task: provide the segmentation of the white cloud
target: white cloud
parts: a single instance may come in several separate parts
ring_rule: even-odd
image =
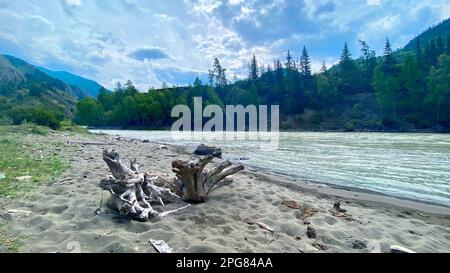
[[[66,0],[66,3],[70,6],[81,6],[82,4],[82,0]]]
[[[381,5],[381,0],[367,0],[367,4],[370,6],[377,6]]]
[[[397,26],[397,25],[400,21],[400,16],[398,13],[397,15],[389,16],[387,16],[383,18],[378,22],[374,24],[374,27],[379,29],[384,29],[386,30],[391,29]]]
[[[335,0],[306,0],[303,6],[290,1],[277,0],[269,4],[252,0],[248,1],[234,0],[225,1],[199,0],[170,1],[124,0],[106,1],[57,0],[52,1],[39,1],[39,7],[28,1],[10,1],[6,6],[0,6],[0,52],[19,55],[28,61],[53,69],[63,69],[97,81],[111,89],[117,81],[123,82],[129,79],[142,91],[151,86],[159,87],[164,79],[169,85],[185,83],[189,75],[205,73],[212,65],[213,58],[218,57],[232,79],[234,73],[243,78],[247,73],[247,65],[252,54],[256,54],[258,61],[267,64],[272,64],[274,58],[284,59],[287,49],[291,50],[295,57],[299,57],[301,49],[305,44],[310,51],[315,72],[325,59],[329,67],[338,58],[344,41],[348,41],[353,54],[357,55],[357,38],[364,38],[374,49],[381,48],[387,35],[394,46],[402,45],[421,30],[438,21],[450,11],[446,0],[425,1],[413,0],[407,5],[398,1],[388,2],[374,1],[346,1],[345,5]],[[129,54],[138,48],[159,48],[171,58],[145,58],[141,61],[134,59]],[[381,4],[376,8],[367,8],[367,4]],[[55,8],[56,2],[62,8]],[[69,7],[77,7],[75,12]]]

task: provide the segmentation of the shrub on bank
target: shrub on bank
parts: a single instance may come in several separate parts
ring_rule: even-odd
[[[64,119],[62,114],[45,108],[41,106],[29,107],[18,106],[10,110],[9,115],[14,125],[18,125],[24,122],[31,122],[40,125],[48,127],[52,129],[60,129],[60,122]]]

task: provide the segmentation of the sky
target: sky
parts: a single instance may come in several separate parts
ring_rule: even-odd
[[[229,79],[245,77],[251,55],[256,54],[258,61],[265,64],[272,64],[274,58],[284,59],[288,49],[297,58],[304,45],[310,50],[313,68],[317,72],[323,60],[330,66],[337,62],[345,41],[349,44],[353,57],[360,56],[358,39],[365,40],[377,53],[381,53],[386,37],[388,36],[394,48],[399,48],[430,26],[448,17],[450,13],[450,0],[258,0],[225,0],[221,1],[201,0],[0,0],[0,54],[14,55],[36,65],[53,70],[64,70],[96,81],[108,88],[113,88],[117,83],[131,80],[139,90],[144,91],[151,87],[159,88],[164,80],[169,86],[191,84],[197,75],[204,79],[216,56],[224,66]]]

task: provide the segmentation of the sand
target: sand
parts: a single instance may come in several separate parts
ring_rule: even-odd
[[[364,193],[353,192],[292,181],[288,178],[247,170],[234,176],[234,183],[212,193],[207,204],[194,205],[182,211],[164,218],[145,222],[137,222],[122,216],[106,207],[106,200],[109,194],[101,190],[98,185],[101,178],[110,172],[100,156],[103,148],[113,148],[119,152],[124,160],[136,157],[144,165],[141,170],[150,170],[168,177],[173,177],[169,163],[176,158],[187,159],[195,157],[174,146],[170,146],[166,149],[160,149],[160,144],[122,139],[101,135],[70,135],[52,132],[48,137],[34,136],[34,141],[80,141],[110,143],[114,145],[93,145],[67,144],[58,152],[71,163],[71,168],[59,177],[40,186],[26,197],[16,199],[0,198],[0,224],[4,225],[2,230],[18,238],[20,252],[157,252],[149,243],[150,239],[163,240],[177,252],[389,252],[390,245],[399,245],[418,252],[450,252],[450,209]],[[342,208],[347,210],[346,214],[336,215],[333,209],[334,202],[340,202]],[[169,204],[165,208],[155,204],[154,209],[162,211],[184,206],[180,204]],[[273,229],[273,233],[255,225],[249,225],[250,221],[263,223]],[[294,201],[302,207],[296,210],[286,206],[282,201]],[[316,230],[317,238],[309,238],[306,234],[308,225]],[[8,250],[0,247],[0,252]],[[103,204],[98,212],[102,198]]]

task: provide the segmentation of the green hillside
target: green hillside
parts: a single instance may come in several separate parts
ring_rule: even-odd
[[[0,55],[0,123],[13,123],[18,124],[24,121],[29,121],[52,127],[58,127],[59,122],[65,118],[70,119],[73,117],[77,98],[83,98],[85,95],[80,89],[70,86],[63,82],[54,78],[50,77],[33,66],[20,59],[10,56],[4,55]]]
[[[441,38],[443,43],[446,43],[450,37],[450,18],[449,18],[436,25],[431,27],[419,35],[408,43],[403,49],[403,51],[414,51],[416,48],[418,42],[423,45],[425,45],[429,42],[431,41],[435,41],[440,38]]]

